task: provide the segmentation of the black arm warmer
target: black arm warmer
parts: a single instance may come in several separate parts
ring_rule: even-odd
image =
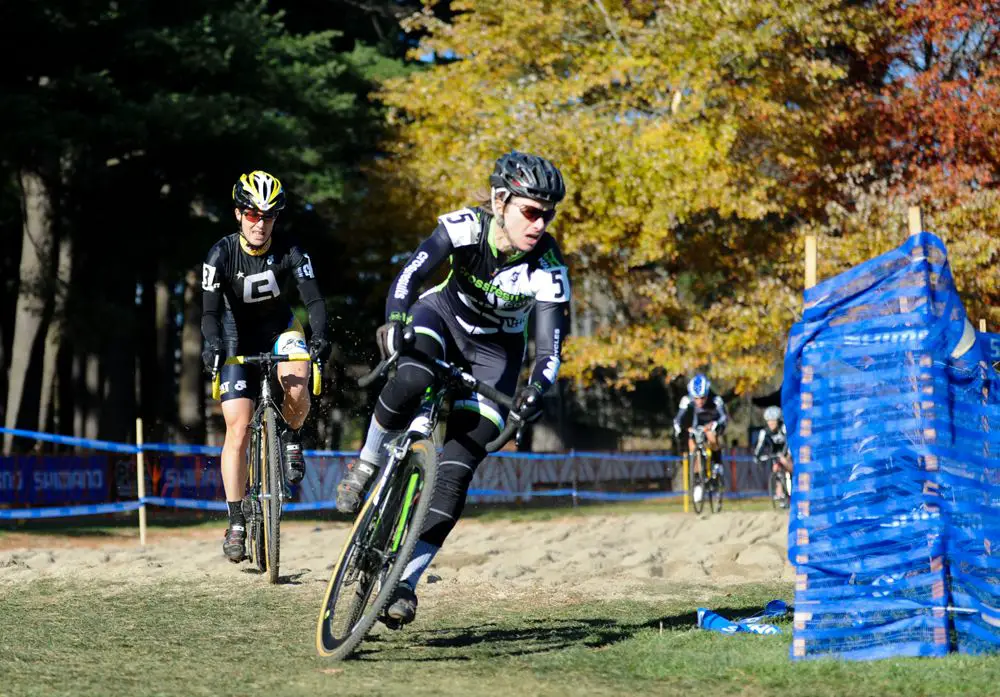
[[[406,321],[408,311],[414,300],[421,285],[439,265],[447,259],[454,249],[444,225],[439,225],[429,237],[421,243],[399,273],[390,287],[386,302],[385,321]]]
[[[555,383],[561,362],[561,349],[569,328],[569,302],[538,302],[535,309],[535,317],[536,359],[530,382],[545,391]]]

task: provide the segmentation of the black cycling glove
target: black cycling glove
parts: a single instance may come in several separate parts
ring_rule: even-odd
[[[222,340],[218,338],[206,339],[202,354],[203,366],[206,374],[211,375],[222,368],[223,360],[223,347]]]
[[[383,360],[394,354],[401,347],[404,325],[402,322],[393,320],[379,327],[376,332],[376,342]]]
[[[541,387],[535,384],[530,384],[519,389],[514,399],[514,410],[523,421],[527,423],[533,422],[540,418],[542,414],[542,391]]]
[[[326,362],[331,352],[332,347],[331,343],[321,336],[314,335],[309,342],[309,351],[311,360],[315,361]]]

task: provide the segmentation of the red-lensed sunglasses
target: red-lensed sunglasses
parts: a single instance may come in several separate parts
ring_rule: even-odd
[[[524,218],[530,222],[534,222],[540,218],[547,224],[555,217],[556,209],[543,209],[531,206],[524,206],[515,204],[518,209]]]
[[[271,213],[263,213],[254,209],[245,209],[243,212],[243,217],[248,221],[254,224],[262,220],[273,220],[277,218],[278,214],[277,212]]]

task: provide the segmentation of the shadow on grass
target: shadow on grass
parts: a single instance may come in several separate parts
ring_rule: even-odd
[[[368,636],[353,657],[361,660],[426,661],[442,662],[523,656],[580,647],[599,650],[630,639],[639,632],[648,630],[683,631],[697,628],[697,613],[693,611],[635,623],[606,618],[525,619],[517,627],[490,622],[473,626],[416,631],[403,629],[400,634],[394,633]],[[740,607],[712,608],[721,615],[735,619],[749,616],[762,610],[758,604]],[[397,646],[397,641],[403,642],[405,646]]]

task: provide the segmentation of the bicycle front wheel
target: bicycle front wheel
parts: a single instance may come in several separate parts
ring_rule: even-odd
[[[261,574],[266,571],[267,559],[259,495],[261,488],[262,473],[264,469],[262,450],[261,434],[260,430],[253,430],[251,436],[250,455],[248,461],[248,487],[244,500],[245,504],[243,508],[247,529],[247,553],[251,563]]]
[[[703,510],[706,493],[705,490],[705,480],[703,472],[704,462],[697,448],[693,454],[689,454],[690,468],[690,497],[694,514],[700,514]],[[702,470],[699,472],[699,463]]]
[[[273,407],[265,407],[262,452],[264,465],[261,482],[261,499],[263,516],[264,544],[266,552],[266,567],[269,582],[276,585],[279,581],[280,555],[280,523],[283,494],[280,451],[277,427],[277,417]]]
[[[332,573],[319,615],[316,632],[316,647],[319,655],[340,660],[349,656],[376,621],[390,597],[411,557],[429,508],[436,476],[436,453],[433,443],[427,440],[419,440],[412,445],[406,457],[369,497],[358,516]]]

